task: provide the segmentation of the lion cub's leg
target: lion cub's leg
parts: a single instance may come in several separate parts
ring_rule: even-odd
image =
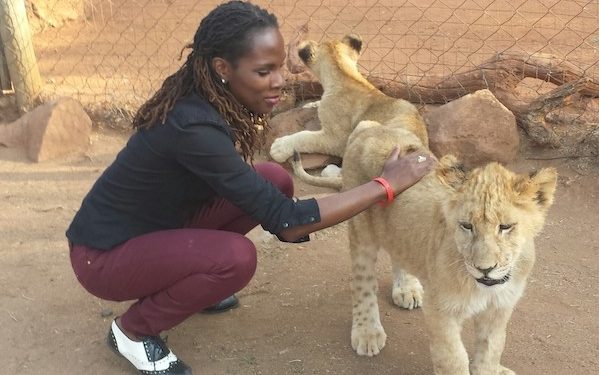
[[[512,308],[504,309],[499,309],[491,307],[474,317],[474,324],[476,337],[475,350],[472,363],[470,369],[472,375],[515,375],[515,372],[500,365],[500,359],[504,348],[506,336],[506,327],[512,312]]]
[[[352,263],[352,272],[353,276],[351,289],[352,295],[352,319],[351,342],[353,349],[360,355],[374,356],[378,354],[385,344],[386,336],[380,320],[377,296],[378,286],[375,271],[375,266],[377,258],[378,246],[373,242],[360,236],[354,229],[360,226],[350,221],[349,226],[350,248]]]
[[[467,353],[461,339],[461,333],[463,320],[451,315],[448,311],[440,310],[435,307],[431,299],[430,289],[428,292],[427,303],[424,309],[425,320],[429,337],[431,357],[433,364],[435,375],[470,375],[469,366]]]
[[[422,306],[423,300],[423,288],[418,278],[404,271],[395,260],[392,259],[392,263],[394,278],[392,293],[393,302],[398,306],[410,310]]]
[[[292,156],[295,150],[301,153],[321,153],[336,156],[342,156],[345,147],[346,139],[343,135],[338,135],[326,133],[322,130],[318,131],[311,131],[305,130],[275,139],[270,148],[270,155],[276,161],[281,163],[284,162]]]

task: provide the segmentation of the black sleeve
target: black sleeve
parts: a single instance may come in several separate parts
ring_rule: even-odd
[[[238,153],[231,138],[218,125],[202,124],[180,129],[180,134],[177,140],[177,158],[179,162],[210,186],[217,194],[238,207],[255,220],[262,224],[263,228],[273,234],[277,234],[283,229],[291,227],[320,221],[320,215],[318,205],[315,199],[295,200],[287,197],[272,184],[256,172]]]

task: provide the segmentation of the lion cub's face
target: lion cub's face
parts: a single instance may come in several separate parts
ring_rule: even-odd
[[[299,44],[298,54],[303,63],[322,81],[331,75],[324,73],[329,69],[342,69],[346,68],[353,70],[357,70],[357,63],[362,47],[362,41],[360,37],[355,35],[347,35],[341,40],[332,40],[318,43],[310,39]]]
[[[448,227],[452,228],[458,250],[462,256],[467,270],[482,288],[495,287],[509,282],[520,257],[535,255],[523,253],[530,247],[524,245],[536,236],[542,228],[547,210],[552,205],[557,177],[556,171],[551,168],[541,170],[537,173],[529,175],[516,175],[495,162],[486,166],[476,169],[467,174],[457,169],[441,169],[437,171],[438,178],[450,188],[450,198],[444,204],[443,208]]]

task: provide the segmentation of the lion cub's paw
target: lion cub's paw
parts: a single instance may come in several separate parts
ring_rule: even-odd
[[[341,177],[341,168],[334,164],[329,164],[324,168],[322,169],[321,174],[322,177]]]
[[[517,374],[513,371],[503,366],[500,365],[495,367],[491,368],[486,367],[486,368],[471,366],[470,371],[472,375],[515,375]]]
[[[417,278],[408,274],[407,274],[405,278],[400,282],[395,281],[392,292],[393,303],[402,308],[410,310],[421,307],[423,303],[423,287]]]
[[[379,323],[373,326],[368,326],[352,327],[351,338],[351,343],[353,348],[357,353],[359,355],[365,355],[370,357],[379,354],[381,349],[385,346],[386,338],[386,334],[381,324]]]
[[[318,108],[320,105],[321,101],[319,100],[317,101],[309,102],[303,105],[302,108]]]
[[[275,139],[271,146],[270,151],[270,156],[276,161],[280,163],[284,162],[292,156],[294,152],[293,145],[291,139],[292,138],[288,135]]]

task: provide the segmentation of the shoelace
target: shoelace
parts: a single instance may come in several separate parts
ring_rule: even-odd
[[[155,372],[156,370],[156,366],[157,358],[162,358],[168,354],[169,350],[166,344],[169,336],[165,336],[164,339],[159,336],[148,336],[143,338],[144,341],[148,340],[147,341],[153,345],[151,345],[152,355],[152,361]]]

